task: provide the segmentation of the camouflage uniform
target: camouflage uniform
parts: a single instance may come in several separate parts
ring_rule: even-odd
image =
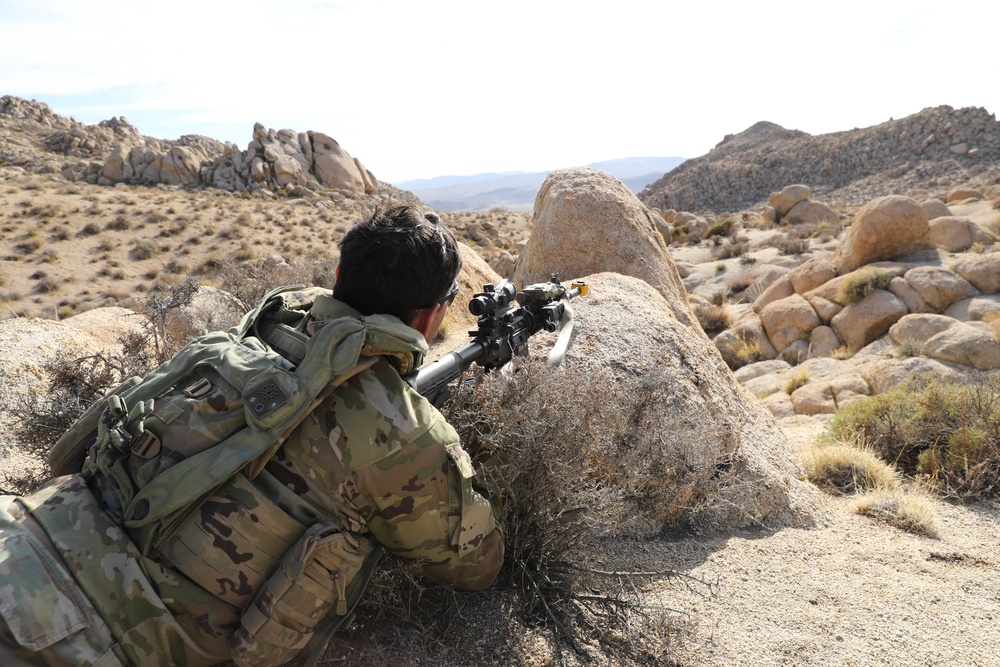
[[[337,388],[298,427],[261,472],[252,479],[239,474],[210,495],[154,554],[143,554],[98,499],[93,481],[80,474],[57,478],[31,496],[0,500],[0,664],[105,665],[212,665],[232,658],[241,664],[277,664],[295,655],[311,636],[312,627],[329,609],[343,617],[360,595],[364,578],[360,573],[377,543],[396,556],[421,560],[427,577],[462,590],[479,590],[492,584],[503,559],[503,543],[490,502],[474,486],[473,467],[452,426],[399,377],[421,365],[427,347],[420,334],[395,320],[350,354],[378,361]],[[361,316],[343,304],[321,295],[312,307],[313,327],[336,326],[339,318]]]

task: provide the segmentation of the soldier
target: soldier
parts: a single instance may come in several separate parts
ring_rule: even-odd
[[[461,260],[454,237],[434,214],[422,215],[410,206],[379,211],[350,230],[340,242],[341,256],[333,292],[311,290],[290,296],[312,302],[303,328],[311,335],[328,326],[346,331],[331,355],[358,367],[298,425],[258,474],[236,474],[156,541],[142,524],[123,522],[121,492],[114,474],[93,463],[81,473],[56,478],[29,497],[0,497],[0,665],[210,665],[232,659],[239,665],[279,665],[305,649],[315,658],[356,602],[381,550],[422,563],[425,576],[460,590],[480,590],[492,585],[503,560],[503,543],[491,501],[475,484],[473,467],[455,432],[438,411],[400,378],[419,367],[456,294]],[[223,400],[201,385],[183,389],[221,410]],[[141,478],[145,459],[132,457],[128,464],[131,476]],[[158,441],[130,447],[133,453],[168,446]]]

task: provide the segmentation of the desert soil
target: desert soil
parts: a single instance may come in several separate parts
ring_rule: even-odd
[[[651,587],[663,605],[688,613],[696,626],[694,633],[674,654],[680,665],[691,667],[726,666],[817,665],[847,667],[931,665],[944,667],[1000,665],[1000,588],[995,571],[1000,561],[1000,507],[995,503],[959,504],[935,501],[941,531],[937,539],[912,534],[855,512],[851,497],[829,497],[825,525],[817,528],[690,538],[648,545],[650,563],[668,564],[685,574],[718,584],[713,596],[696,586],[690,592],[675,585]],[[823,422],[801,415],[779,422],[797,454],[807,449],[822,430]]]

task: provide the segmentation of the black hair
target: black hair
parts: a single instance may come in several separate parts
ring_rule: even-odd
[[[378,207],[369,218],[355,224],[339,242],[340,258],[338,275],[333,289],[334,297],[365,315],[390,314],[409,324],[416,311],[443,301],[451,291],[462,264],[456,239],[435,213],[423,214],[413,207],[404,205],[387,208]]]

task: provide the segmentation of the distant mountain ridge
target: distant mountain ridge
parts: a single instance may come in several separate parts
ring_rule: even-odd
[[[833,204],[862,204],[875,197],[891,193],[914,196],[927,195],[959,183],[978,187],[1000,182],[1000,123],[984,108],[939,106],[870,127],[819,135],[786,129],[771,122],[759,122],[739,134],[729,135],[707,154],[687,161],[642,190],[639,197],[648,207],[692,211],[736,212],[763,204],[771,193],[793,183],[807,184],[816,195]]]
[[[516,172],[485,173],[470,175],[446,175],[425,179],[418,179],[393,184],[398,188],[409,191],[429,206],[441,211],[485,211],[499,206],[512,211],[531,211],[539,188],[549,172]],[[686,160],[682,157],[631,157],[597,162],[586,165],[609,173],[617,177],[634,192],[638,193],[644,187]]]

